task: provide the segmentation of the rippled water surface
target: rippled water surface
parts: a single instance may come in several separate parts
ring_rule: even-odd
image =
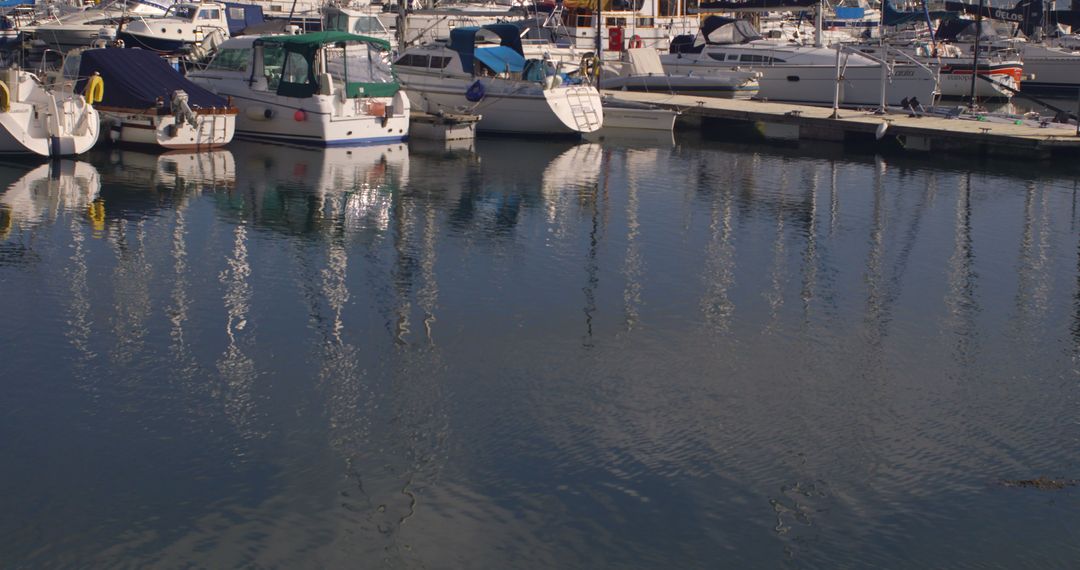
[[[319,151],[245,143],[203,155],[100,151],[80,161],[0,166],[0,402],[0,566],[18,568],[719,568],[724,567],[1063,568],[1080,566],[1080,205],[1076,167],[1002,161],[932,160],[852,154],[852,149],[751,147],[680,133],[671,141],[547,142],[497,138],[457,148],[420,144]]]

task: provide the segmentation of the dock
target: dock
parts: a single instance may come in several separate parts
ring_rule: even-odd
[[[873,110],[840,109],[837,117],[833,117],[833,108],[777,102],[623,91],[602,91],[605,95],[622,100],[651,104],[680,111],[681,120],[698,118],[715,122],[731,122],[754,125],[765,139],[790,141],[813,140],[898,145],[907,151],[920,152],[973,154],[1044,159],[1061,156],[1080,156],[1080,138],[1075,127],[1024,121],[1018,124],[1012,122],[951,118],[934,115],[911,116],[907,113],[875,114]]]

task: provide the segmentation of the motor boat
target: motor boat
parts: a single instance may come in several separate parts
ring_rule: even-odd
[[[494,24],[481,27],[463,27],[451,29],[449,41],[432,43],[407,49],[396,59],[395,68],[415,108],[430,113],[465,113],[481,115],[477,128],[481,132],[576,135],[597,130],[603,125],[603,112],[598,89],[561,71],[559,64],[549,60],[524,58],[518,27],[511,24]]]
[[[626,50],[625,60],[615,65],[611,62],[604,62],[604,70],[599,81],[600,89],[651,92],[658,92],[726,98],[748,98],[758,92],[761,72],[738,69],[720,70],[707,74],[667,74],[662,65],[657,50],[650,48],[633,48]]]
[[[887,105],[898,105],[904,100],[915,98],[925,102],[933,101],[937,93],[937,76],[933,70],[909,57],[904,64],[904,54],[897,54],[892,62],[837,45],[830,48],[764,39],[745,21],[711,16],[703,22],[702,30],[695,36],[682,36],[674,39],[668,54],[659,56],[665,71],[670,74],[704,75],[736,69],[762,72],[756,98],[816,104],[832,104],[836,94],[839,74],[839,104],[849,106],[879,105],[884,87]]]
[[[187,79],[223,97],[230,97],[238,109],[236,136],[314,145],[344,145],[400,141],[408,136],[410,104],[393,73],[388,59],[389,43],[375,38],[334,31],[294,35],[248,36],[229,39],[220,46],[214,58],[205,69],[188,72]]]
[[[36,75],[13,66],[0,72],[0,154],[34,154],[47,157],[71,156],[83,153],[96,143],[100,129],[98,113],[83,97],[48,88]]]
[[[141,17],[125,22],[116,33],[116,40],[124,42],[125,47],[134,47],[164,53],[173,54],[189,51],[193,48],[207,44],[211,47],[218,45],[230,36],[227,8],[224,4],[213,2],[190,3],[184,2],[171,5],[162,17]]]
[[[102,130],[112,142],[154,146],[166,149],[204,149],[222,146],[231,141],[235,130],[237,111],[227,100],[188,80],[153,51],[134,49],[89,49],[73,51],[65,58],[61,81],[76,93],[93,100],[102,122]],[[101,85],[99,102],[94,84]]]

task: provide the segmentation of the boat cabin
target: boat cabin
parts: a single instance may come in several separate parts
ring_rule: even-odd
[[[215,57],[202,74],[206,76],[241,76],[253,91],[271,92],[280,96],[301,98],[339,93],[346,98],[393,96],[400,88],[386,55],[390,49],[389,43],[380,39],[334,31],[326,31],[305,34],[234,38],[222,44]]]

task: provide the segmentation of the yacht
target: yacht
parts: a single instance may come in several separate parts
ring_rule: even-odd
[[[762,74],[756,71],[734,69],[717,71],[707,74],[667,74],[662,66],[657,50],[650,48],[630,48],[625,53],[625,58],[616,65],[612,62],[605,62],[599,83],[600,89],[632,91],[671,93],[724,98],[748,98],[757,93],[759,86],[758,80]]]
[[[77,155],[89,150],[97,140],[99,132],[99,117],[97,111],[83,97],[48,89],[36,75],[13,66],[0,72],[0,154],[34,154],[47,157],[55,157]]]
[[[72,49],[89,47],[97,39],[115,39],[116,30],[123,19],[152,17],[164,15],[173,2],[169,0],[117,0],[80,11],[64,14],[53,19],[22,26],[25,33],[35,42],[45,47],[65,52]]]
[[[884,86],[887,105],[900,105],[901,101],[916,98],[923,102],[932,102],[937,94],[937,77],[933,70],[908,56],[909,64],[899,60],[887,62],[839,45],[833,48],[764,39],[745,21],[709,16],[696,37],[682,36],[673,40],[669,53],[660,56],[664,70],[670,74],[706,75],[733,70],[761,71],[757,98],[815,104],[832,104],[836,95],[839,74],[839,104],[847,106],[880,105]]]
[[[524,58],[518,27],[511,24],[494,24],[481,27],[462,27],[451,30],[449,42],[437,42],[405,50],[395,63],[395,68],[415,108],[430,113],[465,113],[481,115],[477,128],[483,132],[578,135],[600,129],[603,123],[603,112],[598,89],[561,71],[560,65],[549,60]]]
[[[128,21],[118,28],[116,39],[123,42],[126,47],[135,47],[158,52],[172,54],[182,52],[206,43],[217,45],[229,37],[229,23],[226,18],[227,9],[224,4],[213,2],[190,3],[186,2],[172,5],[162,17],[141,17]]]
[[[221,45],[214,58],[205,69],[187,73],[189,80],[231,100],[238,109],[236,136],[314,145],[342,145],[400,141],[408,136],[410,104],[393,73],[387,57],[391,45],[382,40],[341,32],[326,31],[305,34],[231,38]]]

